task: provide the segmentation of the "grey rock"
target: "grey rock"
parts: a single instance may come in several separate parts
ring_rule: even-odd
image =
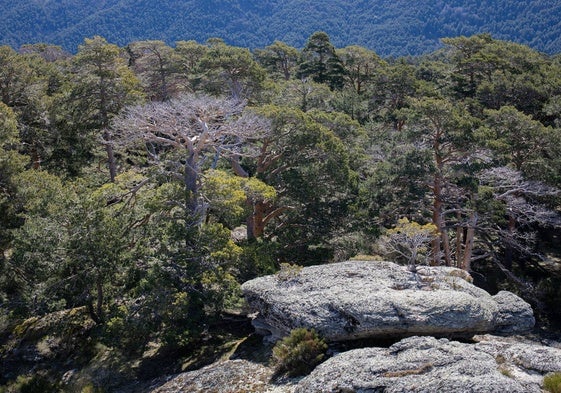
[[[534,344],[512,344],[488,338],[476,344],[470,344],[429,337],[409,337],[387,348],[364,348],[341,353],[324,362],[298,384],[295,393],[376,392],[394,393],[399,392],[454,393],[458,392],[487,393],[497,392],[524,393],[540,392],[544,374],[549,370],[558,366],[561,361],[561,350]]]
[[[529,331],[533,328],[534,322],[533,312],[529,305],[519,297],[508,291],[502,291],[493,296],[493,298],[497,303],[499,307],[498,313],[495,318],[495,333],[498,334],[510,335],[525,331]]]
[[[271,380],[274,370],[261,364],[252,362],[247,360],[237,359],[233,360],[219,361],[195,371],[187,372],[170,377],[166,382],[155,388],[149,390],[150,393],[238,393],[242,392],[263,393],[292,393],[296,387],[294,381],[288,381],[284,384],[274,384]]]
[[[492,355],[500,366],[501,370],[505,372],[518,380],[522,383],[529,386],[533,384],[542,384],[544,375],[551,372],[557,372],[561,371],[561,344],[557,342],[546,345],[542,345],[533,341],[516,337],[498,337],[489,335],[475,336],[476,343],[474,347],[478,350]]]
[[[470,337],[475,334],[491,333],[500,334],[517,334],[526,332],[535,324],[531,307],[512,293],[502,292],[494,296],[471,284],[471,277],[463,270],[447,267],[419,267],[415,273],[402,266],[389,262],[350,261],[341,263],[308,267],[252,280],[241,285],[244,295],[251,309],[258,312],[254,324],[259,331],[272,333],[275,339],[286,335],[294,328],[303,327],[316,330],[327,341],[339,341],[366,338],[406,337],[416,335],[427,335],[449,337]]]

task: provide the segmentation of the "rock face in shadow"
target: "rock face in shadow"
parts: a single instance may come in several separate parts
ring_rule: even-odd
[[[449,393],[464,392],[480,393],[498,392],[523,393],[542,392],[543,377],[546,373],[557,370],[561,365],[561,349],[522,343],[512,344],[488,337],[475,344],[468,344],[430,337],[409,337],[387,348],[367,348],[352,350],[336,355],[319,366],[298,384],[295,393],[366,392],[430,392]]]
[[[258,313],[253,323],[257,331],[277,338],[287,335],[294,328],[303,327],[316,330],[327,341],[340,341],[369,338],[398,338],[420,335],[455,337],[470,337],[476,334],[488,333],[509,335],[528,332],[535,323],[531,306],[512,293],[503,291],[494,296],[471,284],[471,277],[463,270],[446,267],[418,267],[415,273],[402,266],[389,262],[350,261],[341,263],[307,267],[251,280],[241,286],[250,308]]]

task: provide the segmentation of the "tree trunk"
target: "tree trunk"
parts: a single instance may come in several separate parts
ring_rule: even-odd
[[[445,262],[445,266],[452,266],[450,243],[448,235],[444,225],[442,214],[442,204],[441,199],[435,196],[433,207],[433,223],[436,227],[440,235],[434,239],[432,243],[433,259],[433,265],[440,265],[440,257],[441,251]]]
[[[166,101],[170,98],[168,88],[166,75],[166,71],[163,64],[163,61],[160,55],[158,54],[159,67],[160,87],[160,91],[161,99],[162,101]]]
[[[447,232],[445,228],[443,213],[443,176],[444,160],[442,156],[440,138],[442,137],[443,131],[438,125],[433,140],[434,161],[436,169],[434,176],[432,189],[434,201],[433,204],[433,223],[436,227],[440,235],[433,242],[433,264],[439,264],[440,256],[440,252],[442,251],[446,266],[452,266],[450,244]]]
[[[456,228],[456,237],[455,241],[456,245],[455,250],[455,263],[456,267],[459,267],[461,262],[460,263],[462,256],[462,251],[463,243],[462,238],[465,242],[465,234],[464,227],[463,227],[458,224]],[[461,222],[461,213],[457,212],[456,218],[458,223]]]
[[[441,215],[441,226],[442,230],[441,235],[442,240],[443,254],[446,266],[452,266],[450,243],[447,231],[445,230],[443,221],[442,217],[442,213]]]
[[[117,174],[116,163],[113,147],[111,143],[111,137],[108,131],[109,130],[105,130],[103,136],[104,136],[106,153],[107,153],[108,165],[109,172],[110,176],[110,182],[114,182]]]
[[[96,282],[96,289],[97,293],[96,304],[96,313],[99,321],[102,323],[104,319],[103,316],[103,297],[104,299],[103,290],[103,285],[101,277],[98,276]]]
[[[230,163],[235,174],[243,178],[248,178],[249,176],[248,172],[241,166],[239,160],[239,156],[235,155],[231,157],[230,158]]]
[[[264,222],[263,222],[265,207],[263,201],[253,201],[248,198],[246,202],[249,207],[251,212],[247,218],[246,221],[247,230],[246,231],[247,239],[250,240],[258,238],[262,236],[264,232]],[[243,168],[240,164],[237,156],[230,157],[230,163],[234,172],[239,176],[245,178],[249,178],[249,174]]]
[[[194,150],[190,150],[185,164],[185,170],[184,179],[186,198],[186,206],[188,213],[197,219],[199,214],[198,187],[198,174],[196,156]]]
[[[288,63],[288,61],[283,61],[282,67],[281,67],[283,72],[284,78],[287,81],[291,80],[290,79],[290,71]]]
[[[99,325],[103,323],[103,287],[101,277],[97,276],[95,280],[95,288],[96,292],[95,305],[94,304],[94,300],[91,294],[91,288],[86,288],[84,295],[86,299],[86,306],[89,315],[94,322]]]
[[[439,172],[434,176],[433,187],[433,218],[432,216],[433,223],[436,227],[440,235],[435,238],[432,243],[433,259],[433,265],[438,265],[440,262],[440,254],[442,250],[446,266],[451,266],[451,256],[449,239],[446,230],[444,226],[442,209],[443,211],[442,194],[442,180]]]
[[[433,223],[436,227],[440,235],[434,238],[431,245],[432,247],[432,258],[433,256],[432,265],[435,266],[440,264],[441,239],[440,233],[441,229],[440,227],[439,210],[440,202],[435,198],[433,205],[433,218],[432,216]]]
[[[40,158],[38,150],[36,146],[33,146],[31,150],[31,154],[32,164],[33,169],[38,170],[41,168],[41,158]]]
[[[247,230],[248,239],[254,239],[262,237],[264,233],[265,224],[265,213],[266,207],[264,201],[256,201],[253,205],[253,210],[251,215],[248,221],[248,232]]]
[[[476,212],[472,211],[470,215],[466,236],[464,243],[465,243],[464,248],[464,252],[461,264],[461,268],[469,272],[471,269],[471,258],[473,250],[474,243],[475,229],[478,220],[478,216]]]
[[[509,214],[508,228],[507,237],[505,244],[505,248],[504,265],[507,270],[512,271],[513,261],[513,256],[514,254],[512,245],[515,229],[516,231],[516,222],[515,217],[511,214]]]

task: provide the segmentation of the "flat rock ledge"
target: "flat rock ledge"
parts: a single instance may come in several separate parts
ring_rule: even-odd
[[[148,391],[152,393],[239,393],[243,392],[262,393],[421,393],[456,393],[460,392],[481,393],[542,393],[543,377],[549,373],[561,370],[561,343],[551,342],[547,346],[520,336],[502,337],[483,335],[474,337],[474,343],[464,343],[430,337],[409,337],[387,348],[367,348],[351,350],[337,354],[320,365],[306,377],[277,380],[273,378],[274,370],[266,365],[242,359],[222,360],[198,370],[171,376]]]
[[[409,337],[387,348],[363,348],[340,353],[320,365],[297,385],[295,393],[383,392],[387,393],[408,392],[424,392],[455,393],[460,392],[483,393],[525,393],[542,392],[543,378],[547,373],[561,370],[561,349],[532,344],[519,343],[511,344],[488,337],[479,343],[469,344],[430,337]]]
[[[374,261],[350,261],[346,262],[307,267],[251,280],[242,285],[242,291],[250,307],[256,314],[253,323],[257,332],[275,339],[288,335],[292,329],[302,327],[316,330],[326,341],[342,341],[360,339],[397,339],[416,335],[455,338],[464,338],[479,334],[509,335],[526,333],[531,330],[535,322],[531,306],[510,292],[503,291],[494,296],[471,284],[471,278],[466,271],[449,267],[418,267],[416,272],[411,272],[405,267],[390,262]]]

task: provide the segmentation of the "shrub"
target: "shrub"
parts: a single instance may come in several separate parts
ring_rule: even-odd
[[[0,393],[42,393],[47,392],[56,391],[57,389],[47,378],[41,375],[19,375],[16,380],[4,387],[0,387]]]
[[[543,386],[544,390],[551,393],[561,393],[561,372],[556,372],[547,375],[544,377]]]
[[[282,282],[286,282],[294,280],[298,277],[303,268],[302,266],[296,264],[284,263],[280,263],[280,269],[277,273],[277,279]]]
[[[80,393],[103,393],[103,389],[98,387],[96,387],[91,383],[87,383],[86,385],[81,388]]]
[[[280,341],[273,347],[273,360],[277,374],[286,373],[290,376],[296,376],[305,375],[312,371],[324,358],[327,350],[327,344],[318,335],[314,330],[308,330],[303,327],[292,330],[291,334]]]

